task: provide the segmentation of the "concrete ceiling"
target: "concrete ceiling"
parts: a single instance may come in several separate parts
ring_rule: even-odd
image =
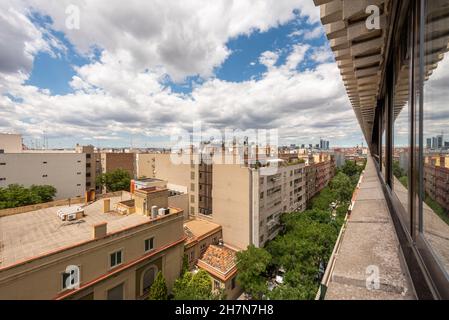
[[[314,0],[315,5],[320,7],[320,16],[340,71],[349,98],[363,132],[367,141],[369,141],[373,130],[374,118],[379,92],[381,77],[381,72],[384,61],[384,53],[388,29],[389,0]],[[366,13],[368,5],[375,5],[379,10],[380,29],[368,29],[366,23],[372,12]]]

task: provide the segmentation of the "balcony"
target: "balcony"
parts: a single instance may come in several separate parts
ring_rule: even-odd
[[[323,278],[321,294],[328,300],[345,299],[416,299],[414,294],[408,272],[403,261],[402,252],[375,167],[372,158],[368,158],[367,166],[359,187],[356,191],[353,200],[353,209],[341,233]]]

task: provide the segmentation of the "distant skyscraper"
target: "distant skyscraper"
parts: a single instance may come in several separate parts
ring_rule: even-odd
[[[427,138],[426,143],[426,147],[427,149],[431,149],[432,147],[432,140],[431,138]]]
[[[442,149],[443,147],[443,135],[439,135],[436,137],[437,141],[437,149]]]
[[[330,149],[329,145],[329,141],[326,141],[326,150],[329,150]]]
[[[436,137],[432,137],[432,149],[437,149],[437,139]]]

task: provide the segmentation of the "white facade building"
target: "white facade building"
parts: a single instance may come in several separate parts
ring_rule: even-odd
[[[33,153],[23,152],[21,153],[6,153],[0,154],[0,187],[5,187],[11,184],[19,184],[28,187],[32,185],[50,185],[56,187],[57,191],[55,200],[67,198],[80,197],[84,196],[86,185],[86,158],[85,154],[71,153]]]

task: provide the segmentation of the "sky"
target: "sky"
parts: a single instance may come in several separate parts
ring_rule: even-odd
[[[42,144],[45,135],[51,148],[71,148],[77,143],[106,147],[167,147],[172,137],[182,131],[191,131],[195,123],[200,123],[205,136],[217,130],[278,130],[279,144],[317,144],[320,138],[330,140],[331,146],[353,146],[362,142],[362,134],[345,92],[341,77],[319,19],[319,8],[315,7],[312,0],[185,0],[120,1],[116,0],[76,1],[2,0],[0,6],[0,132],[21,133],[29,146]]]

